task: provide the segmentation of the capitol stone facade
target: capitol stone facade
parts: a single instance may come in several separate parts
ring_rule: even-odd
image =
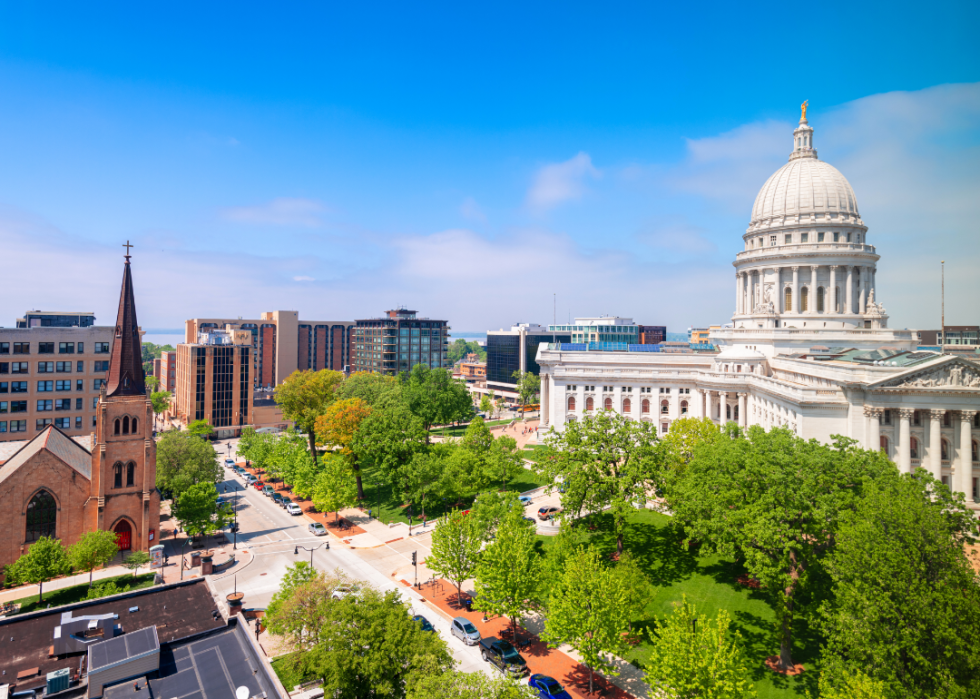
[[[657,424],[663,434],[680,417],[707,417],[721,424],[732,419],[740,425],[787,426],[800,436],[828,442],[837,434],[858,440],[864,447],[884,450],[904,473],[920,465],[974,502],[980,495],[980,364],[971,360],[917,349],[917,332],[888,328],[888,315],[875,289],[875,274],[879,256],[860,213],[852,186],[836,168],[818,159],[813,130],[804,115],[795,131],[789,162],[770,177],[757,195],[741,252],[736,255],[733,322],[711,335],[719,354],[671,354],[622,350],[586,351],[579,346],[541,344],[537,358],[541,371],[542,426],[562,430],[565,424],[604,409]]]

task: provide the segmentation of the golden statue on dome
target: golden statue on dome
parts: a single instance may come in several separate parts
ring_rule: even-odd
[[[808,100],[806,100],[802,103],[801,108],[802,113],[801,120],[802,121],[806,121],[806,114],[808,106]]]

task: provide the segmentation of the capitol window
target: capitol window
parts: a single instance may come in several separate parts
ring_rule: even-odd
[[[824,242],[824,240],[825,234],[822,232],[818,232],[817,236],[818,236],[817,242],[820,243]]]
[[[804,312],[808,311],[808,298],[809,294],[808,291],[808,287],[804,287],[801,289],[800,304],[800,311]]]
[[[818,287],[817,292],[817,305],[816,309],[818,313],[824,312],[824,302],[825,292],[823,287]]]
[[[785,244],[791,244],[792,242],[792,234],[786,234],[784,240]]]
[[[834,232],[833,235],[833,240],[835,243],[839,242],[839,234],[838,232]]]
[[[801,233],[801,243],[807,243],[808,241],[808,233]]]
[[[771,236],[770,237],[770,243],[771,247],[776,245],[777,236],[773,235]]]

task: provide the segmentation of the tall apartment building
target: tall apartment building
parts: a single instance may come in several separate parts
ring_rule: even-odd
[[[0,328],[0,441],[31,439],[52,423],[73,437],[90,434],[94,429],[100,388],[105,381],[114,334],[113,326],[94,326],[95,316],[90,313],[52,313],[32,311],[17,321],[18,328]],[[76,320],[74,324],[68,324],[67,318]]]
[[[185,321],[185,343],[196,344],[199,332],[213,330],[248,330],[251,335],[253,384],[257,388],[274,387],[296,370],[327,369],[342,371],[352,363],[350,347],[354,323],[350,321],[318,321],[300,320],[296,311],[274,311],[262,313],[259,319],[234,319],[196,318]]]
[[[513,326],[508,330],[488,331],[487,336],[486,389],[494,391],[495,395],[516,400],[516,384],[513,375],[515,371],[522,372],[527,371],[537,375],[540,371],[536,359],[539,344],[551,342],[572,342],[571,333],[566,330],[559,331],[555,325],[549,328],[535,324],[524,323]]]
[[[182,343],[177,346],[177,371],[173,413],[182,423],[187,424],[196,420],[206,420],[215,430],[219,438],[237,436],[243,427],[251,424],[253,398],[252,365],[252,335],[247,329],[223,330],[209,329],[199,333],[196,343]]]
[[[665,326],[655,326],[639,325],[639,344],[646,344],[651,345],[656,344],[660,344],[666,341],[667,334],[667,330]]]
[[[154,373],[160,379],[160,391],[168,391],[174,393],[176,386],[177,351],[162,351],[160,359],[155,361],[155,369],[157,365],[156,362],[159,362],[159,371]]]
[[[351,361],[352,371],[363,371],[393,375],[409,370],[419,363],[431,368],[448,367],[448,321],[417,318],[417,311],[404,309],[388,310],[384,317],[357,321],[354,330],[354,348]]]

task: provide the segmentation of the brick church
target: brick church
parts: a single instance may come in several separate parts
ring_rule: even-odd
[[[58,538],[68,547],[86,532],[101,529],[115,532],[120,550],[146,550],[158,542],[160,497],[156,487],[156,446],[152,436],[153,422],[152,404],[145,388],[140,337],[135,305],[130,258],[126,254],[116,324],[109,365],[98,403],[95,433],[75,440],[51,425],[21,447],[0,465],[0,529],[7,533],[0,537],[0,566],[11,564],[42,536]]]

